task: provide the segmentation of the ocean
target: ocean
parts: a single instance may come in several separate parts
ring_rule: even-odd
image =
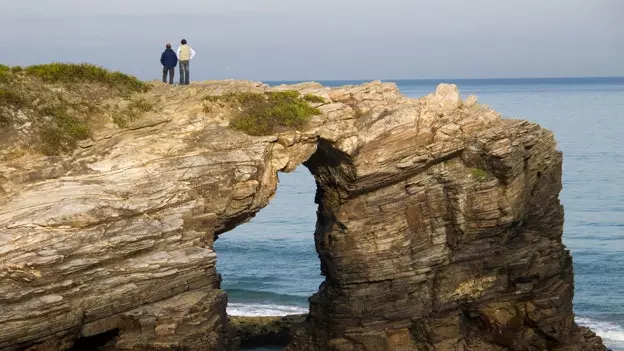
[[[433,91],[439,82],[457,83],[463,98],[473,93],[484,103],[510,118],[520,118],[536,122],[553,131],[564,156],[563,173],[563,190],[560,197],[565,208],[564,242],[573,255],[575,276],[575,292],[574,305],[577,323],[589,327],[602,337],[606,345],[616,351],[624,351],[624,78],[567,78],[561,79],[407,80],[394,80],[405,95],[412,97],[423,96]],[[236,315],[282,315],[308,312],[308,296],[317,290],[322,279],[313,239],[316,217],[314,178],[303,165],[290,174],[279,173],[280,181],[275,199],[248,223],[220,236],[214,245],[218,256],[218,270],[223,276],[222,286],[229,294],[228,314]],[[321,81],[323,85],[334,86],[362,83],[364,81]],[[290,82],[268,82],[272,85]]]

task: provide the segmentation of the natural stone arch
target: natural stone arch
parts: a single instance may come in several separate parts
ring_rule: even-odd
[[[159,87],[149,94],[168,103],[128,130],[94,137],[93,143],[66,158],[42,158],[20,164],[1,164],[0,241],[0,348],[15,349],[35,344],[41,349],[54,349],[73,344],[73,340],[119,329],[117,349],[177,348],[222,350],[230,348],[225,311],[226,296],[219,288],[212,245],[214,237],[247,220],[266,205],[275,192],[277,171],[288,171],[305,162],[315,176],[318,185],[319,219],[315,236],[326,281],[311,301],[311,314],[306,328],[297,331],[289,350],[381,350],[385,349],[482,350],[559,348],[565,350],[600,348],[600,341],[574,324],[572,309],[572,274],[570,257],[561,242],[563,212],[558,200],[562,160],[551,133],[530,122],[503,119],[491,109],[461,100],[455,86],[443,85],[423,99],[407,99],[394,85],[375,82],[363,86],[329,89],[313,83],[286,87],[323,96],[327,101],[305,131],[253,138],[227,128],[228,110],[203,111],[201,96],[236,91],[263,91],[270,88],[253,82],[213,82],[179,90]]]

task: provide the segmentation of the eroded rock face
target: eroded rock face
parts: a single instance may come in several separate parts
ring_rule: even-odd
[[[604,350],[599,337],[574,325],[572,308],[573,278],[571,259],[561,242],[563,211],[557,196],[561,188],[561,157],[551,133],[530,122],[504,119],[472,98],[464,105],[455,86],[441,85],[435,93],[421,99],[404,98],[393,84],[374,82],[366,85],[331,89],[313,83],[271,88],[259,83],[230,81],[201,83],[187,87],[157,87],[149,94],[160,102],[158,110],[123,131],[103,131],[70,157],[26,156],[0,165],[0,349],[56,350],[70,348],[77,339],[112,334],[104,349],[155,349],[230,350],[225,311],[227,300],[215,268],[214,237],[248,220],[270,201],[277,187],[277,171],[290,171],[302,163],[309,167],[317,181],[318,220],[315,239],[326,281],[312,298],[307,326],[296,332],[289,350]],[[234,91],[261,91],[295,89],[324,97],[328,102],[319,105],[322,115],[314,117],[307,130],[253,138],[226,128],[232,112],[221,108],[203,109],[202,97]]]

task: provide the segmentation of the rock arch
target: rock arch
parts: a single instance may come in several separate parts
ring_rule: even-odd
[[[212,246],[214,237],[251,218],[275,194],[277,172],[291,170],[303,162],[317,179],[319,209],[315,239],[326,280],[312,299],[307,327],[296,332],[289,350],[520,350],[558,348],[567,350],[601,348],[600,339],[573,324],[571,258],[561,242],[563,211],[558,198],[561,185],[561,157],[551,133],[529,122],[505,119],[471,99],[463,103],[455,86],[443,85],[423,99],[406,99],[393,84],[374,82],[366,85],[331,89],[312,83],[287,87],[322,96],[327,100],[307,130],[253,138],[227,128],[228,110],[203,111],[201,96],[234,91],[263,91],[270,88],[259,83],[230,81],[198,84],[181,91],[160,86],[149,93],[167,104],[124,133],[96,135],[94,142],[67,158],[43,158],[20,164],[0,163],[4,196],[0,200],[0,349],[17,349],[33,345],[37,349],[61,349],[80,337],[88,337],[118,329],[117,349],[228,349],[232,346],[227,335],[226,296],[220,289]]]

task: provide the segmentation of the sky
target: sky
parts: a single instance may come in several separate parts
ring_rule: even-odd
[[[191,79],[310,80],[346,79],[401,79],[624,76],[624,0],[313,0],[105,0],[21,0],[4,3],[0,15],[0,63],[23,66],[51,62],[88,62],[135,75],[144,80],[159,78],[162,72],[159,59],[166,43],[171,41],[175,50],[181,38],[186,38],[197,54],[191,64]]]

